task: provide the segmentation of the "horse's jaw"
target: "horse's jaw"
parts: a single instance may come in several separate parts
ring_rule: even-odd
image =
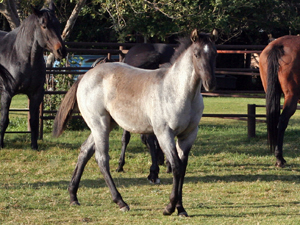
[[[205,80],[202,80],[202,84],[205,90],[206,91],[211,92],[215,90],[216,86],[216,80],[214,76],[213,78]]]

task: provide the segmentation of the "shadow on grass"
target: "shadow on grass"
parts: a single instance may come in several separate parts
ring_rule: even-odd
[[[206,176],[185,176],[185,184],[192,183],[212,183],[223,182],[227,183],[236,182],[264,182],[281,181],[294,183],[299,184],[300,180],[298,176],[294,175],[229,175],[221,176],[210,175]],[[35,189],[39,189],[43,187],[52,188],[60,188],[64,189],[69,186],[69,181],[63,180],[58,181],[34,182],[32,183],[28,182],[24,183],[16,183],[4,184],[0,189],[5,189],[14,190],[23,189],[29,187]],[[127,188],[133,186],[146,186],[153,185],[145,178],[126,178],[114,178],[117,187],[123,187]],[[88,179],[83,179],[80,183],[79,187],[91,188],[95,188],[95,189],[104,187],[108,188],[102,176],[100,179],[94,179],[96,180]],[[161,178],[161,185],[172,185],[172,178]],[[99,173],[99,178],[101,175]]]

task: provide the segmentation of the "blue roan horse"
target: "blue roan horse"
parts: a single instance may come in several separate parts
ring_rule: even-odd
[[[125,57],[124,62],[132,66],[145,69],[156,69],[162,66],[170,66],[170,61],[174,53],[174,48],[167,44],[159,43],[152,44],[148,43],[142,43],[134,46],[129,50]],[[147,146],[151,155],[152,164],[150,167],[150,172],[147,178],[151,182],[156,184],[160,183],[160,179],[158,178],[159,170],[159,163],[160,165],[164,164],[164,156],[162,151],[158,143],[156,136],[152,134],[141,134],[141,139],[143,143]],[[129,143],[131,136],[130,132],[124,130],[122,137],[122,146],[121,153],[119,161],[119,165],[116,171],[119,172],[124,171],[123,167],[125,164],[125,154],[127,146]],[[99,58],[93,63],[92,67],[95,67],[98,63],[102,63],[109,62],[106,58]],[[167,160],[167,172],[171,172],[171,168]],[[90,159],[87,159],[85,163]]]
[[[129,132],[144,134],[155,134],[159,143],[171,166],[173,175],[173,186],[169,202],[164,211],[164,215],[170,215],[177,209],[179,215],[184,216],[188,215],[182,204],[182,189],[190,150],[197,136],[199,122],[202,116],[204,106],[201,91],[201,83],[208,92],[215,88],[215,61],[217,53],[214,43],[214,35],[203,34],[194,29],[189,40],[185,45],[180,54],[174,62],[171,67],[154,70],[146,70],[130,66],[123,63],[109,63],[99,64],[88,72],[71,87],[62,102],[54,123],[53,135],[58,136],[62,133],[65,125],[73,110],[77,104],[82,115],[91,130],[91,134],[82,145],[75,171],[69,186],[70,200],[72,204],[78,204],[77,193],[79,182],[85,166],[82,162],[95,152],[95,157],[106,182],[111,192],[112,198],[122,211],[128,211],[129,207],[123,200],[114,183],[109,170],[109,133],[117,124]]]
[[[60,35],[60,24],[56,17],[55,17],[53,4],[50,4],[49,9],[38,10],[33,7],[33,14],[23,21],[23,22],[19,27],[8,33],[0,39],[0,64],[6,68],[13,78],[12,86],[10,87],[4,78],[1,84],[3,90],[1,94],[1,122],[0,147],[4,148],[4,134],[9,123],[9,109],[12,97],[17,94],[22,93],[27,95],[29,99],[30,122],[31,134],[31,146],[34,150],[38,148],[37,142],[38,136],[38,127],[39,106],[43,99],[44,93],[44,86],[46,71],[44,56],[44,48],[54,53],[55,57],[59,59],[63,58],[66,54],[66,50]]]
[[[157,43],[154,44],[146,43],[136,45],[129,50],[125,57],[124,62],[132,66],[145,69],[156,69],[166,64],[169,66],[172,57],[174,53],[174,48],[167,44]],[[156,136],[152,134],[142,134],[141,138],[143,142],[148,148],[151,155],[152,163],[150,169],[150,173],[147,178],[153,183],[161,183],[158,177],[159,171],[159,164],[164,164],[164,156],[160,147],[157,140]],[[122,146],[121,153],[119,161],[119,165],[117,169],[118,172],[123,171],[123,167],[125,163],[125,154],[126,148],[130,140],[131,135],[129,131],[124,130],[122,137]],[[167,172],[171,172],[171,169],[167,160]]]

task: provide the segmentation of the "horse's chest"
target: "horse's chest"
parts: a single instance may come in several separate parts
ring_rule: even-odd
[[[39,71],[41,72],[37,72],[40,70],[29,69],[31,70],[24,70],[24,72],[20,71],[19,72],[17,77],[16,75],[17,87],[17,91],[21,93],[32,92],[36,91],[39,88],[44,85],[45,79],[45,72]]]

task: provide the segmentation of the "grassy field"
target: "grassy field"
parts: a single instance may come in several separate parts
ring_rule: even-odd
[[[205,117],[201,120],[199,133],[190,155],[183,192],[184,205],[190,217],[186,218],[179,218],[176,213],[170,216],[163,216],[162,212],[168,201],[172,185],[172,175],[165,173],[165,166],[161,166],[161,185],[152,185],[146,180],[151,162],[149,153],[146,148],[141,142],[138,135],[133,135],[126,156],[125,173],[115,173],[120,152],[122,129],[117,129],[112,132],[110,142],[110,164],[112,175],[124,200],[128,203],[132,210],[127,213],[120,212],[116,204],[112,202],[110,193],[94,159],[90,160],[85,170],[78,193],[81,206],[70,206],[67,188],[77,160],[78,150],[81,144],[89,135],[89,131],[66,131],[59,139],[54,139],[50,132],[46,132],[43,140],[39,141],[40,151],[36,152],[30,149],[30,135],[7,134],[5,138],[6,147],[0,151],[0,172],[1,176],[0,191],[0,224],[162,224],[287,224],[300,224],[300,159],[299,155],[300,131],[300,112],[296,112],[291,120],[286,133],[284,148],[284,155],[288,165],[284,168],[274,168],[275,157],[269,153],[266,138],[266,124],[257,122],[256,133],[258,137],[247,139],[247,122],[227,119],[209,118]],[[264,104],[264,99],[206,97],[204,113],[247,113],[247,104]],[[12,120],[27,120],[13,114]],[[16,101],[24,102],[24,97],[14,99],[16,105],[20,105]],[[257,113],[264,113],[264,109],[259,108]]]

